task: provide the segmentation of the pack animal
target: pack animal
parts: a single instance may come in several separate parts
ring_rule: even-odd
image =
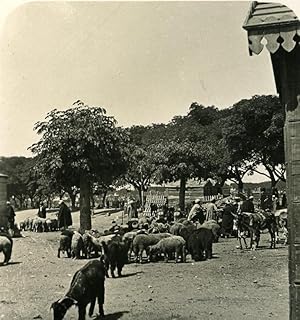
[[[271,240],[270,243],[270,248],[275,248],[276,244],[276,240],[277,224],[275,215],[270,212],[265,212],[247,213],[243,212],[243,213],[237,216],[238,237],[241,250],[242,248],[242,244],[241,239],[244,239],[245,247],[247,248],[246,238],[245,234],[248,232],[250,236],[250,246],[251,250],[255,250],[259,245],[260,238],[260,234],[261,230],[267,229],[270,235]]]

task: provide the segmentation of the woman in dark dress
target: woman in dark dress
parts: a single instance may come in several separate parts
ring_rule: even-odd
[[[58,214],[58,227],[61,229],[65,229],[69,226],[72,225],[72,220],[71,211],[67,205],[62,201],[60,201],[60,208]]]
[[[235,206],[229,202],[225,204],[222,215],[221,232],[222,236],[229,237],[231,234],[232,236],[233,228],[233,222],[234,218],[233,214],[237,213],[236,212],[236,206]]]

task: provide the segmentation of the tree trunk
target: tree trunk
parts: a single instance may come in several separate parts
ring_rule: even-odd
[[[80,228],[82,231],[91,229],[91,219],[90,198],[90,183],[86,175],[82,174],[80,178]]]
[[[186,183],[186,179],[185,177],[181,177],[180,182],[179,199],[179,205],[181,212],[184,212],[185,210],[185,199]]]
[[[142,206],[142,186],[140,186],[136,189],[138,189],[139,198],[141,206]]]
[[[238,192],[241,193],[243,192],[243,183],[241,179],[238,181]]]
[[[102,207],[105,208],[106,207],[105,202],[107,194],[108,191],[106,191],[108,190],[104,191],[102,199]]]
[[[276,179],[275,178],[274,174],[272,170],[269,166],[265,165],[264,164],[266,171],[267,169],[271,182],[271,188],[275,188],[275,187],[277,183]]]
[[[76,210],[76,204],[75,206],[76,200],[76,194],[73,193],[73,191],[72,191],[68,192],[68,193],[71,200],[71,210],[74,211]]]
[[[48,195],[47,200],[47,206],[48,208],[52,208],[52,202],[51,197],[52,196]]]

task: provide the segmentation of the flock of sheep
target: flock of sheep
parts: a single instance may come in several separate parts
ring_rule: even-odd
[[[115,269],[117,269],[118,277],[122,276],[122,269],[125,264],[133,261],[142,263],[144,261],[154,261],[163,258],[167,263],[169,259],[175,259],[175,262],[186,262],[186,255],[190,253],[193,260],[198,261],[212,258],[212,250],[213,242],[218,241],[219,229],[219,225],[214,220],[208,221],[198,227],[193,223],[184,219],[176,222],[171,226],[154,223],[147,229],[142,227],[130,230],[127,228],[119,228],[110,234],[101,234],[95,230],[90,230],[83,233],[76,231],[65,230],[61,232],[59,241],[58,258],[62,252],[72,259],[85,258],[95,258],[100,254],[100,259],[93,259],[75,273],[71,282],[70,287],[65,296],[52,304],[54,320],[61,320],[69,308],[73,305],[78,305],[79,320],[85,320],[86,308],[90,302],[89,316],[92,316],[96,300],[98,301],[100,318],[104,316],[103,303],[104,305],[105,278],[110,276],[108,272],[110,270],[111,276],[115,278]],[[165,232],[159,232],[160,229]]]
[[[33,218],[27,218],[19,223],[19,227],[21,231],[46,232],[55,231],[59,230],[58,229],[58,222],[57,218],[47,218],[35,217]]]
[[[167,262],[172,259],[176,262],[186,262],[186,255],[190,254],[193,261],[198,261],[212,258],[212,243],[218,240],[220,226],[214,220],[208,221],[201,225],[197,225],[185,219],[180,220],[171,225],[149,220],[142,218],[136,224],[121,226],[102,234],[96,230],[88,230],[84,232],[75,231],[68,229],[61,231],[59,238],[59,243],[57,255],[59,259],[62,253],[69,258],[78,259],[82,258],[93,259],[75,273],[71,282],[70,287],[65,296],[52,304],[54,320],[61,320],[72,305],[77,305],[79,314],[79,320],[85,320],[86,306],[90,303],[89,316],[93,314],[95,303],[98,299],[100,316],[104,316],[103,306],[104,302],[104,283],[107,276],[116,277],[115,272],[121,278],[124,265],[131,262],[141,263],[157,261],[163,259]],[[26,219],[19,224],[20,230],[38,232],[59,231],[57,219],[35,217]],[[0,233],[0,251],[4,251],[5,263],[9,261],[11,255],[13,240],[9,235],[2,236]]]

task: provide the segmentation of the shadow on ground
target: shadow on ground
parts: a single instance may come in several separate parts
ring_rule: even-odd
[[[134,276],[139,274],[143,274],[145,272],[141,271],[136,272],[130,273],[122,274],[121,278],[124,278]]]
[[[100,316],[98,316],[94,319],[97,320],[104,320],[102,319],[109,320],[117,320],[121,318],[124,314],[129,313],[128,311],[120,311],[122,312],[117,312],[109,314],[106,314],[104,318]]]
[[[21,262],[15,261],[17,262],[8,262],[8,264],[4,264],[2,263],[4,262],[0,263],[0,267],[3,267],[11,265],[19,264],[23,263]]]

